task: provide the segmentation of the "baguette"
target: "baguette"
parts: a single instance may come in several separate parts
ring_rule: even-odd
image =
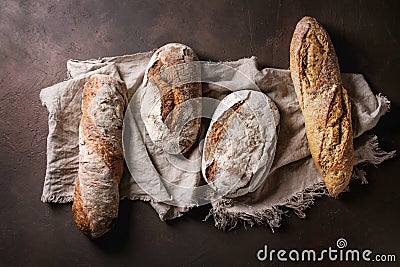
[[[230,94],[222,100],[214,112],[212,120],[205,139],[202,160],[202,173],[204,178],[214,190],[218,191],[227,197],[236,197],[244,195],[251,191],[257,190],[251,187],[251,182],[258,173],[262,173],[260,179],[265,178],[274,158],[280,117],[279,112],[274,102],[261,92],[248,90],[241,90]],[[256,185],[260,185],[258,181],[253,181]]]
[[[156,145],[163,147],[164,151],[173,154],[186,153],[197,140],[199,133],[201,121],[201,103],[200,98],[202,94],[202,88],[200,80],[200,70],[199,65],[194,62],[199,60],[192,49],[185,45],[177,43],[171,43],[164,46],[155,51],[146,70],[143,84],[144,89],[141,99],[141,115],[150,138]]]
[[[90,238],[97,238],[111,229],[117,218],[119,202],[119,183],[122,176],[123,170],[122,131],[124,109],[127,103],[125,83],[109,75],[92,75],[83,88],[82,116],[79,128],[79,164],[78,177],[75,188],[72,209],[74,219],[79,230]]]
[[[290,71],[296,93],[304,118],[307,137],[312,157],[325,183],[330,195],[336,197],[348,186],[352,173],[354,159],[353,140],[351,116],[351,106],[347,91],[342,84],[340,71],[336,54],[329,36],[325,29],[313,17],[304,17],[298,22],[291,41],[290,50]]]

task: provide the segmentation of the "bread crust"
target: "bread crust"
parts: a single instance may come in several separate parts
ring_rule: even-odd
[[[266,168],[273,160],[276,144],[279,126],[280,115],[276,105],[264,93],[250,90],[241,90],[230,94],[222,100],[215,111],[205,139],[203,151],[202,166],[203,177],[209,183],[211,187],[228,197],[237,197],[249,193],[250,182],[258,171]]]
[[[202,88],[200,80],[200,69],[198,64],[190,64],[198,60],[197,56],[191,48],[185,45],[177,43],[171,43],[159,48],[153,55],[145,74],[144,83],[145,90],[143,94],[146,99],[142,104],[147,111],[142,113],[145,124],[150,137],[154,143],[161,145],[169,152],[174,154],[183,153],[189,150],[196,141],[199,133],[201,121],[201,102]]]
[[[117,219],[119,200],[119,184],[123,171],[122,133],[123,115],[127,103],[125,83],[111,76],[105,75],[92,75],[84,87],[82,102],[82,116],[79,128],[79,164],[78,177],[74,194],[74,201],[72,207],[73,217],[79,229],[87,236],[91,238],[99,237],[108,231]]]
[[[306,16],[299,21],[293,35],[290,47],[290,71],[296,93],[304,118],[307,137],[312,157],[322,177],[331,196],[336,197],[348,186],[352,173],[354,159],[353,140],[351,116],[351,106],[347,91],[342,84],[340,71],[336,54],[333,45],[327,32],[314,18]]]

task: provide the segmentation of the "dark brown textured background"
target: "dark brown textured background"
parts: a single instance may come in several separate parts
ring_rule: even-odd
[[[325,198],[319,199],[314,207],[307,212],[307,219],[299,219],[290,211],[283,221],[282,227],[274,233],[262,226],[249,229],[241,227],[228,233],[215,229],[212,220],[202,221],[208,211],[208,206],[198,208],[178,219],[167,223],[161,222],[147,203],[122,201],[118,224],[112,232],[95,241],[89,241],[77,230],[72,219],[70,205],[51,205],[40,202],[46,162],[47,111],[39,101],[40,89],[64,80],[66,76],[66,59],[85,59],[147,51],[169,42],[182,42],[192,47],[203,60],[232,60],[253,55],[257,56],[262,67],[288,68],[290,38],[297,21],[304,15],[314,15],[328,30],[336,48],[342,72],[363,73],[375,92],[384,94],[392,100],[392,109],[372,132],[379,135],[382,149],[400,149],[400,96],[399,1],[114,1],[41,1],[1,1],[0,8],[0,266],[19,265],[62,265],[105,266],[112,265],[147,266],[257,265],[256,252],[266,244],[272,249],[312,248],[319,250],[335,245],[337,238],[345,237],[350,248],[370,249],[377,253],[395,253],[400,262],[400,234],[399,221],[400,201],[399,156],[377,167],[367,166],[369,185],[351,182],[351,192],[342,195],[339,200]],[[278,267],[285,264],[274,262]]]

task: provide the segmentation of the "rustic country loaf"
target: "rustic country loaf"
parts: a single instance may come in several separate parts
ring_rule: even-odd
[[[353,148],[353,140],[351,116],[351,106],[347,91],[342,85],[339,65],[333,45],[327,32],[314,18],[305,17],[298,22],[292,38],[290,49],[290,70],[296,93],[304,118],[307,137],[312,157],[322,177],[331,196],[336,196],[348,186],[352,173],[354,153]]]
[[[184,153],[188,151],[196,141],[199,133],[201,120],[201,103],[202,87],[200,81],[201,77],[200,72],[200,66],[197,62],[198,58],[192,49],[185,45],[177,43],[172,43],[164,46],[155,51],[146,70],[143,85],[143,89],[141,99],[141,115],[150,138],[157,145],[162,146],[165,151],[172,154]]]
[[[92,75],[83,88],[82,116],[79,128],[79,166],[77,182],[75,188],[73,206],[72,204],[73,217],[79,229],[90,238],[96,238],[107,232],[113,225],[117,218],[119,202],[119,184],[123,171],[122,130],[124,110],[127,104],[125,84],[120,80],[107,75]]]
[[[247,90],[241,90],[230,94],[222,100],[216,109],[213,115],[212,121],[208,130],[204,144],[202,160],[202,170],[203,176],[213,189],[218,191],[227,197],[235,197],[244,195],[253,190],[249,189],[249,185],[255,174],[264,169],[265,171],[260,179],[265,178],[274,157],[277,138],[277,133],[279,125],[279,112],[273,101],[262,92]]]

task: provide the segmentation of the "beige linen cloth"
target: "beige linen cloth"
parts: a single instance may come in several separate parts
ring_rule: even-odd
[[[120,186],[121,199],[141,200],[149,202],[162,220],[172,219],[180,216],[198,203],[187,204],[187,200],[195,197],[195,187],[204,184],[200,170],[201,146],[193,148],[188,156],[198,170],[188,172],[176,167],[166,155],[152,144],[144,128],[143,122],[140,117],[140,100],[135,93],[139,89],[152,52],[83,61],[71,60],[66,63],[70,79],[41,90],[40,97],[43,105],[47,107],[49,114],[49,133],[47,141],[47,167],[41,201],[52,203],[67,203],[73,200],[74,187],[78,169],[78,130],[81,114],[82,89],[88,78],[95,73],[109,74],[125,81],[131,101],[130,107],[132,112],[128,142],[124,139],[127,165]],[[239,75],[234,71],[215,71],[202,73],[206,80],[213,83],[203,83],[203,96],[214,98],[220,100],[230,92],[243,89],[254,89],[255,85],[274,100],[280,112],[280,129],[274,162],[268,176],[257,190],[244,196],[233,199],[222,198],[213,201],[209,216],[214,218],[216,227],[223,229],[231,229],[242,221],[245,225],[262,224],[269,225],[272,229],[279,226],[284,213],[292,209],[299,217],[305,217],[304,210],[311,206],[316,198],[327,194],[321,178],[311,158],[305,132],[303,119],[288,70],[265,68],[259,72],[255,56],[231,62],[214,63],[215,65],[228,66],[243,75]],[[365,172],[358,167],[364,163],[378,164],[394,156],[396,151],[386,152],[379,150],[377,136],[363,134],[375,126],[382,115],[389,111],[390,103],[387,98],[381,95],[374,95],[361,74],[342,74],[343,84],[348,89],[352,105],[355,157],[354,177],[366,183]],[[203,138],[207,125],[203,124]],[[143,183],[149,185],[143,190]],[[169,184],[177,185],[171,188]]]

